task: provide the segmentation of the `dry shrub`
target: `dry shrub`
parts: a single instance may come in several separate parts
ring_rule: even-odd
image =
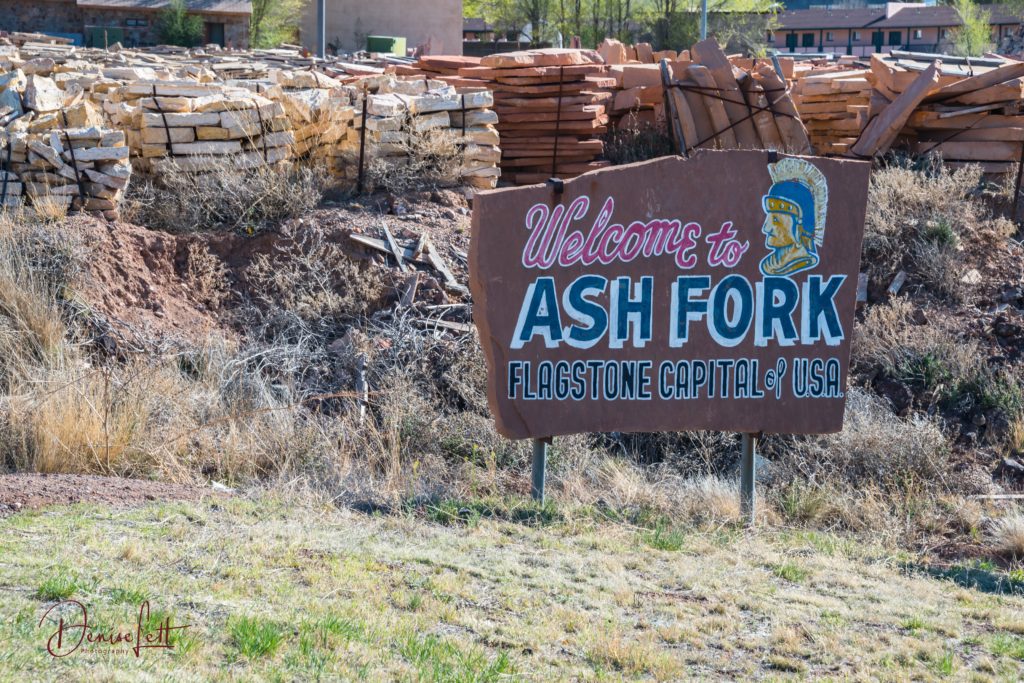
[[[390,145],[396,149],[388,156],[369,158],[365,161],[366,189],[384,189],[397,194],[417,189],[450,186],[458,184],[463,157],[463,153],[456,134],[448,129],[417,130],[407,122],[403,129],[402,142]]]
[[[229,160],[223,160],[220,167],[210,172],[194,173],[172,165],[156,178],[132,183],[125,207],[125,218],[152,228],[176,232],[187,232],[207,230],[236,230],[252,234],[291,218],[300,216],[316,207],[320,201],[327,183],[326,169],[319,165],[295,165],[284,167],[264,165],[248,169],[236,169]]]
[[[880,371],[891,377],[932,387],[949,379],[976,376],[981,370],[983,358],[975,341],[968,339],[959,339],[936,325],[914,323],[915,306],[905,298],[894,298],[888,302],[870,307],[862,323],[856,325],[852,355],[855,366],[862,371]]]
[[[64,196],[51,195],[47,193],[32,198],[32,209],[37,219],[45,223],[53,224],[61,222],[67,215],[69,209],[69,205]]]
[[[926,406],[937,405],[957,415],[969,416],[977,412],[999,411],[1009,423],[1018,418],[1024,406],[1024,387],[1016,369],[991,366],[986,361],[986,355],[976,341],[957,337],[937,325],[913,323],[914,308],[906,299],[894,299],[889,302],[871,307],[864,320],[856,329],[852,355],[855,370],[867,373],[879,372],[908,385]]]
[[[871,178],[864,236],[863,262],[874,285],[885,288],[901,268],[914,275],[936,295],[953,300],[961,299],[966,288],[962,282],[962,269],[956,256],[961,239],[971,234],[992,217],[979,197],[982,172],[977,165],[949,171],[939,167],[929,173],[898,165],[874,171]]]
[[[204,305],[213,310],[219,309],[230,296],[229,270],[223,261],[211,253],[206,245],[200,242],[191,242],[187,248],[187,259],[185,277],[195,295]]]
[[[836,434],[794,441],[787,447],[779,449],[780,463],[801,478],[819,485],[834,483],[840,488],[876,487],[898,493],[905,493],[920,485],[947,487],[951,461],[951,448],[939,422],[934,418],[922,415],[901,418],[893,414],[883,398],[853,388],[848,394],[843,431]]]
[[[8,437],[9,456],[15,468],[48,473],[92,472],[121,475],[141,475],[152,470],[154,452],[146,448],[152,419],[157,408],[159,392],[168,387],[151,376],[141,383],[135,368],[114,377],[109,368],[93,371],[80,365],[75,367],[53,368],[12,387],[7,416],[11,431]]]
[[[245,272],[251,294],[258,304],[265,309],[278,308],[306,322],[343,319],[362,316],[383,296],[383,280],[378,270],[359,263],[348,257],[339,245],[328,240],[320,226],[310,226],[276,247],[272,255],[259,254]]]
[[[1017,512],[995,520],[992,525],[990,533],[992,546],[995,552],[1006,558],[1024,561],[1024,513]]]
[[[676,150],[665,126],[638,122],[635,113],[631,113],[626,116],[633,119],[627,127],[615,127],[603,136],[604,148],[604,156],[614,165],[627,164],[677,154]]]

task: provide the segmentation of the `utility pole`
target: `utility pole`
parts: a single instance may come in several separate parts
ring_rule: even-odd
[[[700,35],[701,40],[707,39],[707,21],[708,17],[707,0],[701,0],[701,12]]]
[[[317,0],[317,56],[321,59],[325,59],[326,53],[326,32],[325,28],[326,18],[326,0]]]

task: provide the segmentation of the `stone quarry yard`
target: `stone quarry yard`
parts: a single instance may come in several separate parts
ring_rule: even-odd
[[[1024,673],[1024,578],[981,562],[940,567],[833,533],[776,529],[748,531],[736,526],[641,528],[590,509],[537,508],[519,499],[473,502],[381,515],[266,494],[148,503],[133,510],[89,503],[22,511],[0,519],[0,680],[404,680],[417,681],[766,679],[813,678],[905,680],[1020,680]],[[140,603],[150,601],[150,631],[170,619],[173,648],[109,653],[77,651],[55,659],[45,650],[60,610],[44,613],[62,599],[82,602],[97,632],[134,631]]]

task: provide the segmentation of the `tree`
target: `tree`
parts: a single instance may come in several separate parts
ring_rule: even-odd
[[[963,56],[980,56],[991,48],[990,13],[986,10],[981,9],[973,0],[953,0],[952,4],[964,24],[953,31],[953,50],[955,54]]]
[[[767,32],[775,24],[775,11],[779,4],[768,0],[708,0],[708,35],[716,38],[721,45],[762,55],[766,48]],[[672,49],[679,50],[688,48],[700,39],[700,0],[651,0],[647,6],[647,23],[651,28],[651,42],[656,50]]]
[[[189,14],[185,0],[171,0],[170,4],[160,14],[157,21],[157,33],[162,43],[187,47],[198,45],[203,40],[203,22],[199,16]]]
[[[259,48],[274,47],[284,42],[296,42],[302,12],[307,0],[252,0],[252,12],[250,20],[250,42],[253,47]]]

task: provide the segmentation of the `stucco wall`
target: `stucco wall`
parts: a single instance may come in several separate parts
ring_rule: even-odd
[[[462,54],[462,0],[326,0],[326,42],[346,52],[365,48],[367,35],[405,36],[409,49],[430,42],[429,54]],[[310,0],[305,7],[301,27],[301,39],[303,46],[315,51],[316,42],[317,0]]]

